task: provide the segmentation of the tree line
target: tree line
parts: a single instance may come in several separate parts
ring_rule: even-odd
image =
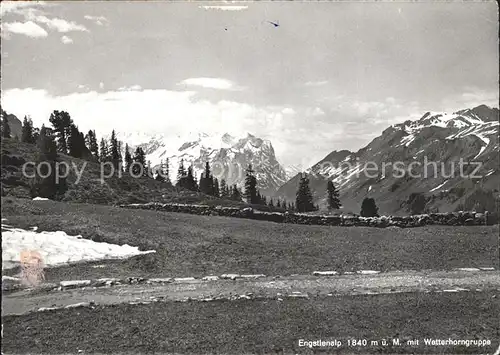
[[[125,145],[124,156],[122,156],[122,142],[117,139],[116,133],[113,129],[109,141],[103,137],[98,141],[95,130],[90,130],[84,135],[73,121],[68,112],[55,110],[50,116],[51,129],[42,125],[41,129],[34,127],[32,120],[25,116],[22,123],[21,141],[26,143],[37,144],[39,149],[38,162],[47,161],[53,166],[58,159],[58,153],[64,154],[101,163],[109,162],[115,171],[129,172],[136,177],[140,175],[153,178],[160,182],[172,185],[170,178],[169,159],[160,162],[159,166],[152,168],[150,162],[146,160],[146,154],[139,145],[132,154],[128,145]],[[319,210],[319,206],[313,202],[313,195],[309,186],[309,180],[306,173],[301,175],[294,203],[279,199],[267,198],[257,188],[258,183],[256,174],[251,165],[247,166],[244,184],[244,193],[236,184],[229,186],[224,178],[219,182],[212,174],[209,162],[206,162],[204,170],[201,174],[199,180],[196,179],[192,164],[186,168],[182,158],[176,176],[176,187],[198,192],[218,198],[237,201],[245,200],[248,204],[257,205],[265,205],[271,208],[283,209],[288,211],[307,212]],[[36,196],[52,198],[65,192],[67,188],[65,179],[56,183],[53,176],[34,182]],[[329,210],[338,209],[342,206],[339,197],[339,191],[332,181],[328,181],[326,201]],[[373,198],[365,198],[362,203],[360,215],[365,217],[378,216],[378,209]],[[5,138],[11,136],[11,131],[7,118],[7,114],[2,108],[1,136]]]

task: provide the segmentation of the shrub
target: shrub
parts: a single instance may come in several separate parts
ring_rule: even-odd
[[[378,207],[377,207],[374,199],[372,198],[365,198],[362,203],[360,215],[363,217],[378,217]]]

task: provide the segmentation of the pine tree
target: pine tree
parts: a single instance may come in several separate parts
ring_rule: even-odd
[[[187,173],[184,167],[184,162],[182,158],[181,160],[178,168],[177,175],[176,187],[186,188],[185,179],[186,181]]]
[[[122,141],[118,141],[118,154],[119,170],[120,168],[123,172],[123,163],[122,146]]]
[[[185,181],[183,185],[185,186],[182,186],[192,191],[197,191],[198,189],[198,185],[195,176],[194,177],[193,167],[191,164],[188,168],[187,174],[184,179]]]
[[[102,163],[109,161],[109,152],[108,145],[107,141],[103,138],[102,137],[100,144],[99,161]]]
[[[137,147],[133,157],[133,167],[132,171],[135,177],[136,176],[140,173],[142,168],[142,176],[147,176],[147,170],[145,153],[141,147]]]
[[[33,123],[31,119],[28,119],[25,115],[22,126],[21,142],[28,143],[32,144],[35,143],[33,135]]]
[[[240,202],[242,201],[242,194],[240,190],[240,189],[237,188],[237,185],[233,185],[231,189],[231,200],[237,201]]]
[[[220,198],[225,199],[229,198],[228,187],[225,179],[221,179],[220,186]]]
[[[260,201],[258,201],[258,197],[256,187],[257,183],[251,163],[247,168],[246,170],[245,185],[245,198],[247,202],[247,203],[251,204],[260,203]]]
[[[96,136],[95,131],[91,130],[90,129],[85,137],[86,146],[91,153],[94,159],[97,161],[99,160],[99,149]]]
[[[36,144],[38,141],[40,134],[40,129],[36,127],[33,127],[33,142]]]
[[[126,144],[125,149],[125,159],[124,157],[125,163],[125,171],[128,173],[130,173],[130,169],[133,162],[132,155],[131,157],[130,150],[128,144]]]
[[[63,195],[67,188],[65,180],[56,181],[56,174],[55,174],[57,155],[57,148],[52,136],[48,133],[46,127],[42,126],[37,144],[38,148],[37,165],[40,169],[39,174],[37,174],[31,186],[31,193],[33,197],[37,196],[52,199]],[[43,162],[48,163],[49,164],[40,164]]]
[[[296,207],[298,212],[305,212],[314,211],[315,207],[313,203],[313,199],[311,191],[309,185],[309,180],[305,174],[301,178],[299,183],[299,187],[296,194]]]
[[[7,116],[8,114],[4,111],[2,109],[2,119],[1,134],[2,138],[10,138],[11,134],[11,130],[10,125],[8,121]]]
[[[281,202],[279,198],[277,200],[276,207],[281,208]]]
[[[165,182],[166,179],[165,178],[163,170],[163,160],[161,160],[159,165],[157,169],[155,170],[156,176],[155,175],[155,180],[161,182]]]
[[[342,206],[341,205],[339,198],[339,193],[337,189],[335,187],[332,181],[328,181],[327,186],[327,201],[329,210],[334,209],[338,209]]]
[[[67,137],[67,142],[68,154],[74,157],[81,158],[84,156],[86,150],[85,139],[82,133],[78,129],[78,127],[71,123],[70,131]]]
[[[165,163],[163,167],[162,167],[164,175],[165,181],[166,182],[169,184],[171,184],[170,178],[169,175],[170,174],[169,167],[169,158],[167,158]]]
[[[68,112],[54,110],[49,119],[49,120],[53,127],[56,134],[57,146],[58,151],[64,154],[68,154],[67,141],[69,135],[71,130],[71,126],[73,122]]]
[[[206,162],[204,172],[201,174],[199,187],[200,191],[201,192],[208,195],[214,195],[214,185],[213,176],[212,176],[210,167],[209,162]]]
[[[272,198],[271,198],[268,204],[269,207],[274,207],[274,202]]]
[[[117,141],[115,130],[112,130],[112,132],[110,140],[110,158],[113,165],[114,169],[118,170],[120,162],[120,155],[119,151],[118,140]]]
[[[377,207],[374,199],[372,198],[365,198],[362,203],[360,214],[363,217],[378,217],[378,207]]]
[[[263,202],[263,198],[260,193],[260,191],[257,191],[256,194],[255,201],[251,203],[261,204],[265,204]]]
[[[214,178],[213,181],[213,196],[217,197],[218,199],[220,196],[220,190],[219,183],[217,178]]]

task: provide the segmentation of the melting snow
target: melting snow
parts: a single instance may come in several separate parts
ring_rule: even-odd
[[[447,179],[446,181],[439,185],[429,191],[430,192],[436,191],[438,189],[445,185],[448,181]]]
[[[32,199],[35,201],[39,200],[41,201],[44,200],[42,201],[48,200],[50,199],[46,198],[40,197],[36,197]]]
[[[32,231],[8,227],[2,224],[2,228],[6,230],[2,234],[2,269],[6,269],[14,267],[20,263],[20,255],[23,250],[36,250],[42,256],[44,264],[48,267],[70,263],[85,261],[92,261],[108,259],[122,259],[131,257],[137,255],[156,252],[152,250],[148,251],[139,251],[137,247],[133,247],[126,244],[122,246],[108,243],[100,243],[85,239],[80,236],[71,236],[62,231],[52,232],[43,232],[39,233]]]

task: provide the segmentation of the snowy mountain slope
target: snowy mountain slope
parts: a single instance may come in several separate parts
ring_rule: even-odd
[[[276,159],[274,149],[270,141],[261,139],[250,134],[241,138],[232,136],[227,133],[215,136],[202,133],[193,133],[187,136],[170,138],[160,134],[154,136],[140,135],[119,135],[120,139],[129,143],[132,149],[140,145],[146,153],[146,158],[151,161],[152,167],[169,158],[169,168],[171,180],[175,181],[179,165],[182,159],[186,169],[192,164],[198,180],[205,167],[205,163],[209,162],[214,176],[220,181],[224,178],[229,185],[236,184],[240,187],[244,185],[245,173],[248,163],[252,165],[259,183],[258,187],[262,193],[269,196],[273,195],[280,186],[286,182],[287,178],[286,172]]]
[[[498,193],[500,186],[498,109],[482,105],[475,108],[463,110],[451,114],[426,112],[419,121],[409,121],[389,127],[365,147],[356,152],[342,151],[335,151],[307,170],[316,201],[325,206],[326,182],[331,179],[340,190],[344,208],[358,213],[363,197],[374,197],[382,213],[401,213],[408,196],[413,192],[422,192],[427,194],[432,201],[431,205],[444,211],[451,210],[457,207],[463,197],[479,187]],[[276,195],[289,200],[294,198],[300,176],[295,176],[279,189]],[[460,199],[448,195],[460,190]],[[402,174],[397,168],[403,168],[409,172]],[[460,169],[460,158],[465,166]],[[475,173],[476,163],[480,165]]]

